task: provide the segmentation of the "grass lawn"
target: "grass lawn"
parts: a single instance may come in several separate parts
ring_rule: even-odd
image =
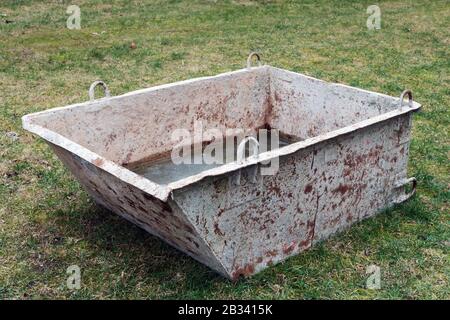
[[[0,8],[0,299],[52,298],[73,299],[108,298],[168,299],[181,298],[334,299],[450,299],[450,221],[449,217],[450,157],[450,113],[448,101],[450,94],[450,4],[448,0],[378,1],[381,11],[381,30],[368,31],[366,8],[374,1],[278,1],[222,0],[167,1],[91,0],[55,1],[1,0]],[[243,68],[249,51],[259,51],[266,63],[323,79],[397,96],[406,88],[412,89],[416,100],[423,104],[423,111],[414,115],[408,176],[418,177],[418,194],[406,203],[361,223],[306,252],[266,270],[251,278],[232,283],[128,222],[97,207],[42,140],[21,129],[21,116],[28,113],[87,100],[87,88],[98,77],[108,83],[113,96],[144,87]],[[81,290],[69,290],[66,285],[66,267],[79,264],[82,273]],[[366,289],[366,268],[373,263],[381,268],[381,290]],[[66,29],[67,8],[71,3],[81,7],[81,30]],[[136,43],[136,49],[129,48],[132,41]]]

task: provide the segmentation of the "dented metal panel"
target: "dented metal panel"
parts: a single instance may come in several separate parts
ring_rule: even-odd
[[[405,194],[404,187],[408,184],[415,186],[415,179],[406,177],[412,112],[421,108],[410,96],[408,105],[400,99],[343,85],[329,83],[300,74],[268,66],[251,67],[215,76],[196,79],[131,92],[120,96],[93,100],[93,86],[90,91],[92,101],[24,116],[23,123],[24,128],[44,138],[63,162],[97,202],[155,235],[230,279],[252,275],[269,266],[309,248],[317,242],[410,197],[413,192]],[[213,129],[225,137],[229,128],[242,128],[246,134],[261,128],[276,130],[289,139],[289,144],[250,156],[243,161],[232,161],[165,183],[158,183],[132,171],[132,164],[157,161],[168,156],[176,143],[171,138],[173,131],[181,127],[194,134],[199,120],[205,130]],[[261,173],[266,161],[278,159],[279,169],[269,176]],[[194,135],[193,143],[207,143],[209,138]],[[108,89],[103,82],[96,82],[104,87],[108,95]]]

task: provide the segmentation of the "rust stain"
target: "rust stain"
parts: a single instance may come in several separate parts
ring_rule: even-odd
[[[274,106],[272,100],[271,95],[268,95],[266,101],[266,111],[264,117],[265,126],[270,130],[270,126],[269,124],[272,120],[273,116],[273,112]]]
[[[306,186],[304,190],[304,193],[307,194],[311,192],[313,188],[311,184],[310,184],[306,185]]]
[[[232,278],[234,281],[239,279],[239,277],[244,276],[244,277],[247,276],[251,275],[255,272],[254,265],[251,263],[249,263],[242,267],[237,267],[237,268],[232,274]]]
[[[277,94],[279,93],[275,91],[274,95],[275,101],[279,103],[283,102],[283,100],[279,94]]]
[[[332,190],[333,193],[341,193],[339,194],[343,195],[349,191],[353,190],[353,187],[348,185],[345,185],[340,183],[338,187]]]
[[[304,240],[300,241],[298,246],[300,250],[304,250],[310,247],[311,243],[312,242],[308,239],[306,240]]]
[[[270,256],[274,257],[277,256],[278,252],[276,249],[272,249],[274,250],[270,250],[266,251],[265,255],[268,257],[272,257]]]
[[[218,223],[216,223],[218,222],[214,223],[214,233],[220,236],[224,236],[225,235],[221,230],[219,227]]]
[[[96,158],[92,163],[97,166],[101,167],[104,163],[104,160],[101,158]]]
[[[218,212],[218,217],[220,217],[225,211],[225,209],[224,208],[220,208]]]
[[[289,244],[285,244],[283,247],[283,253],[287,255],[288,254],[289,254],[294,250],[296,245],[295,242],[293,242]]]
[[[281,196],[281,188],[277,185],[273,185],[268,188],[279,196]]]

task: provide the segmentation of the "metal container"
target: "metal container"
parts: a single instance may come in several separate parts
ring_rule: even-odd
[[[422,107],[412,100],[411,91],[406,91],[397,98],[340,84],[330,83],[301,74],[265,65],[251,66],[252,53],[249,57],[247,68],[214,76],[193,79],[131,92],[111,98],[104,82],[95,82],[89,91],[90,101],[23,116],[23,127],[46,140],[58,156],[96,201],[230,279],[251,275],[306,249],[323,239],[410,197],[415,191],[415,178],[406,178],[412,113]],[[193,133],[197,121],[202,121],[203,129],[213,129],[225,136],[227,128],[243,128],[249,132],[262,128],[276,130],[287,142],[276,148],[239,159],[239,155],[223,165],[197,166],[195,170],[178,170],[174,167],[158,167],[160,159],[166,159],[176,144],[170,137],[175,129],[184,128]],[[279,162],[278,171],[271,175],[262,175],[261,170],[269,160]],[[94,100],[93,93],[96,85],[105,87],[106,97]],[[193,144],[209,142],[203,138],[193,140]],[[145,167],[140,169],[138,164],[150,164]],[[412,189],[406,192],[405,187],[410,184]],[[409,99],[403,102],[405,93]]]

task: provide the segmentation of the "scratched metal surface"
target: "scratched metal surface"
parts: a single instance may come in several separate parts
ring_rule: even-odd
[[[270,66],[244,69],[212,77],[199,78],[151,88],[24,116],[23,123],[24,128],[44,138],[63,162],[97,202],[155,235],[230,279],[248,276],[302,251],[357,222],[409,197],[404,191],[405,185],[413,181],[406,179],[412,112],[421,108],[418,103],[400,105],[400,99],[343,85],[330,83]],[[241,128],[250,131],[263,127],[277,129],[294,143],[247,158],[244,163],[232,162],[165,184],[158,183],[127,169],[128,164],[159,159],[174,147],[169,135],[175,128],[186,128],[192,133],[195,121],[202,121],[205,130],[213,128],[224,134],[227,128]],[[261,161],[279,158],[279,170],[274,176],[263,176],[258,172]],[[256,182],[249,178],[256,168]],[[237,175],[241,175],[240,184],[235,184]]]
[[[210,249],[196,231],[194,227],[183,213],[173,201],[164,202],[133,186],[124,182],[95,165],[60,147],[50,144],[53,150],[70,171],[81,183],[90,196],[99,204],[165,241],[171,245],[226,276],[226,274],[221,265],[215,258]]]
[[[408,139],[409,117],[391,119],[385,123],[365,128],[358,132],[340,137],[332,141],[322,142],[281,158],[279,171],[273,176],[258,176],[257,183],[248,182],[244,173],[241,186],[234,186],[230,176],[211,178],[198,185],[193,185],[174,192],[174,200],[184,212],[227,271],[228,277],[235,279],[242,275],[248,276],[301,251],[360,220],[371,216],[392,204],[393,198],[397,196],[396,182],[406,178],[406,166],[408,150]],[[396,130],[398,125],[407,125],[400,132]]]

